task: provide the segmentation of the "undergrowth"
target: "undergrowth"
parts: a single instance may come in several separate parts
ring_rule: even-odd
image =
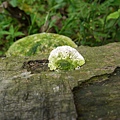
[[[10,7],[11,6],[16,10],[12,11],[15,15],[11,14],[7,9],[8,8],[3,7],[3,1],[0,2],[1,6],[0,7],[0,55],[4,55],[4,54],[11,44],[12,44],[18,39],[32,34],[44,32],[51,32],[59,34],[65,35],[71,38],[78,46],[82,45],[97,46],[106,44],[112,42],[116,42],[120,41],[120,1],[118,0],[65,0],[28,0],[8,0],[10,1],[6,1],[11,5],[6,7]],[[26,13],[22,16],[16,17],[17,16],[20,11],[16,8],[18,8]]]

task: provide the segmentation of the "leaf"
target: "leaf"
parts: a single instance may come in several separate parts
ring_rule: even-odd
[[[64,1],[62,0],[55,0],[56,3],[62,3]]]
[[[8,35],[11,34],[7,31],[0,31],[0,35]]]
[[[120,0],[114,0],[113,5],[120,5]]]
[[[17,7],[17,0],[11,0],[10,3],[13,7]]]
[[[21,32],[17,32],[14,34],[14,37],[20,36],[25,34]]]
[[[120,9],[117,11],[112,13],[107,16],[107,21],[111,19],[118,19],[120,16]]]
[[[11,25],[9,31],[12,36],[14,33],[15,33],[13,25]]]
[[[113,30],[114,24],[115,24],[115,20],[111,20],[111,21],[106,22],[105,27],[108,31],[109,29]],[[113,29],[111,29],[111,28],[112,28]]]
[[[107,34],[105,33],[98,32],[94,32],[95,37],[96,36],[103,37],[107,37]]]

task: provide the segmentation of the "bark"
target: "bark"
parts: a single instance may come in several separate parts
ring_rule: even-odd
[[[45,60],[47,64],[46,58],[49,58],[43,54],[31,57],[16,57],[0,58],[0,120],[77,120],[75,119],[82,120],[107,120],[105,119],[114,120],[120,120],[119,113],[120,104],[119,97],[120,97],[119,92],[120,92],[119,88],[119,70],[111,74],[118,65],[120,68],[120,53],[119,55],[120,47],[120,43],[113,43],[104,46],[98,47],[86,47],[82,46],[78,48],[78,51],[85,57],[86,63],[80,70],[70,71],[64,71],[58,72],[41,69],[42,64],[43,64],[40,60]],[[30,69],[28,68],[30,64]]]
[[[78,116],[77,120],[114,120],[119,120],[120,118],[120,93],[120,67],[117,67],[113,73],[111,74],[106,74],[98,76],[93,77],[87,80],[86,81],[79,84],[78,87],[74,88],[73,93],[74,93],[74,97],[76,108],[78,115]]]

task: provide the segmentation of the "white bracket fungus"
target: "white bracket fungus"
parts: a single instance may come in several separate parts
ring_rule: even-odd
[[[49,61],[48,68],[49,66],[50,70],[71,70],[80,68],[80,66],[82,66],[85,62],[85,61],[82,55],[75,49],[69,46],[60,46],[58,47],[51,51],[51,52],[48,59]]]

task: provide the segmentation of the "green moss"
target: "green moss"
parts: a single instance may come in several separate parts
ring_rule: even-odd
[[[76,47],[78,46],[69,38],[65,36],[51,33],[42,33],[40,34],[36,34],[25,37],[19,40],[12,45],[6,53],[6,55],[7,57],[12,56],[29,56],[41,53],[48,53],[53,49],[59,46],[68,45],[75,48]]]
[[[74,65],[71,64],[72,61],[66,60],[61,60],[57,61],[56,65],[58,65],[58,69],[65,70],[69,70],[74,69]]]

